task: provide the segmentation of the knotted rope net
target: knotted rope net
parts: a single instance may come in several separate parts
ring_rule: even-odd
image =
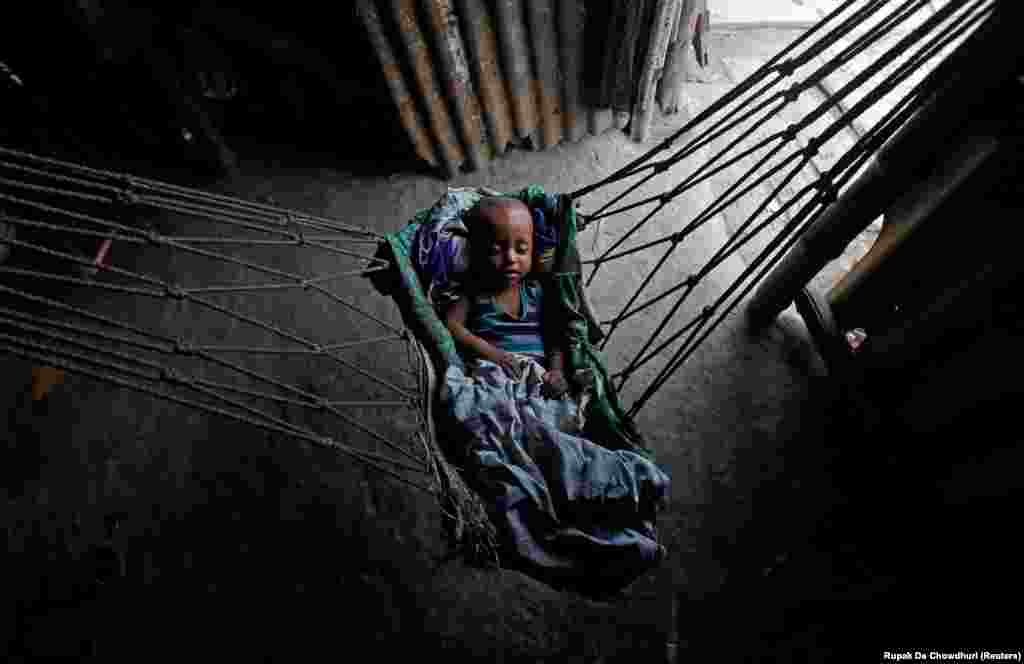
[[[39,365],[55,367],[338,452],[391,479],[434,494],[456,518],[456,530],[477,527],[472,547],[478,555],[491,556],[494,538],[481,503],[437,449],[430,422],[429,363],[387,299],[374,294],[364,276],[391,268],[374,255],[381,236],[370,229],[296,211],[0,147],[0,246],[8,256],[0,266],[0,349]],[[935,67],[994,13],[995,0],[948,3],[935,12],[927,0],[849,0],[654,148],[608,177],[571,194],[583,213],[582,230],[614,235],[609,245],[587,260],[592,285],[609,263],[645,261],[637,284],[602,323],[611,344],[636,316],[656,322],[623,366],[612,367],[620,392],[638,383],[628,414],[634,418],[897,130],[919,109],[948,73]],[[749,215],[694,273],[655,292],[656,276],[703,226],[746,198]],[[673,201],[705,182],[736,176],[709,204],[688,211],[671,229],[644,238],[643,232]],[[759,242],[761,248],[737,277],[694,315],[683,317],[687,300],[737,251]],[[845,82],[809,111],[794,115],[796,101],[846,71]],[[850,145],[843,132],[869,115],[874,121]],[[626,229],[613,226],[639,209],[643,216]],[[669,182],[652,195],[649,184]]]

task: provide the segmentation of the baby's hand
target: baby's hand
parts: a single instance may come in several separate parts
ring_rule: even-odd
[[[569,386],[561,370],[554,369],[546,372],[543,378],[542,394],[547,398],[559,398],[568,392]]]

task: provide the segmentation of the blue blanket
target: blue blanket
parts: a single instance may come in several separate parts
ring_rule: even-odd
[[[580,437],[586,404],[567,397],[553,401],[540,395],[544,368],[524,357],[517,376],[507,375],[500,367],[487,361],[476,361],[465,370],[451,366],[445,374],[452,414],[472,436],[469,471],[488,500],[496,525],[504,529],[509,549],[525,568],[550,581],[565,581],[608,592],[617,591],[660,562],[666,551],[658,544],[655,523],[656,512],[667,500],[670,478],[649,460],[633,452],[609,450]],[[585,389],[580,401],[588,398]]]

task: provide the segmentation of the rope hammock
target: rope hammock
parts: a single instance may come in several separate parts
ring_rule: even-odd
[[[11,252],[0,268],[0,350],[40,365],[55,367],[342,453],[390,478],[433,494],[450,507],[480,516],[481,510],[435,445],[430,412],[432,365],[422,343],[366,285],[365,275],[393,269],[375,253],[383,236],[367,228],[291,210],[0,147],[0,226],[16,229],[0,240]],[[601,321],[604,349],[635,316],[657,321],[651,334],[612,375],[619,393],[640,383],[625,415],[633,419],[868,162],[942,84],[953,57],[932,68],[994,13],[996,0],[971,0],[928,12],[928,0],[849,0],[661,143],[616,172],[567,196],[579,207],[580,233],[613,224],[625,212],[645,210],[637,223],[615,232],[612,244],[584,261],[590,287],[609,263],[656,257],[618,311]],[[769,191],[740,226],[694,273],[656,293],[654,279],[694,234],[730,206],[758,191]],[[683,306],[710,274],[774,224],[782,226],[729,286],[689,320],[679,320]],[[669,233],[641,241],[641,231],[669,205],[699,185],[732,172],[742,172],[721,194]],[[883,43],[886,49],[813,110],[784,125],[799,97]],[[878,121],[833,159],[823,157],[839,134],[857,118],[885,107]],[[300,290],[320,325],[310,325],[274,298]],[[643,186],[670,176],[673,181],[657,195],[644,194]],[[118,266],[109,260],[110,243],[134,249],[117,252]],[[311,384],[309,375],[332,375],[330,384]],[[701,157],[711,145],[722,149],[702,162]],[[228,327],[228,341],[210,332]],[[600,191],[609,198],[591,206]]]

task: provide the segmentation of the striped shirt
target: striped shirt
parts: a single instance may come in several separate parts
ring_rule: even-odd
[[[490,296],[481,295],[473,298],[467,326],[470,331],[501,350],[531,356],[543,365],[547,365],[542,335],[541,307],[543,290],[540,284],[533,281],[520,282],[520,318],[514,318]]]

